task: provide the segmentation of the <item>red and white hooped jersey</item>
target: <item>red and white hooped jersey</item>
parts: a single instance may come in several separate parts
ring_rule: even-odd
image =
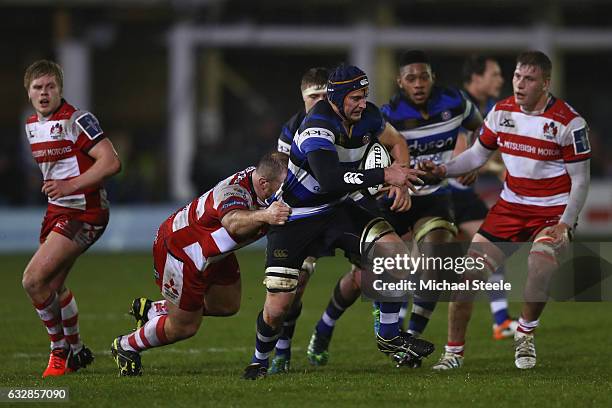
[[[162,224],[156,240],[162,237],[170,254],[183,261],[192,261],[198,270],[204,270],[206,266],[219,260],[236,250],[262,237],[265,233],[265,228],[261,229],[256,235],[246,240],[241,240],[236,237],[231,236],[221,223],[221,219],[229,212],[235,210],[255,210],[262,207],[263,203],[259,202],[252,184],[252,174],[256,167],[251,167],[236,173],[220,182],[216,186],[173,214]]]
[[[588,138],[588,127],[586,121],[570,106],[563,100],[551,97],[544,111],[538,114],[526,114],[518,107],[513,96],[497,103],[487,116],[479,137],[481,144],[489,149],[500,149],[507,172],[506,180],[500,198],[510,203],[543,207],[567,206],[571,185],[571,181],[564,164],[591,159],[591,150]]]
[[[35,113],[27,119],[25,129],[34,159],[40,167],[44,180],[67,180],[77,177],[89,169],[95,161],[88,153],[97,143],[106,138],[95,116],[89,112],[79,110],[62,99],[61,107],[47,119],[39,119]],[[75,191],[73,194],[53,200],[49,197],[48,204],[80,210],[104,210],[108,208],[106,190],[100,185]]]

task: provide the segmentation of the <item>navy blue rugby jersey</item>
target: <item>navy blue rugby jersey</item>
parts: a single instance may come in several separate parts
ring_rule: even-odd
[[[461,91],[466,95],[467,98],[471,101],[475,108],[479,110],[482,118],[485,118],[489,112],[494,106],[496,102],[494,98],[488,98],[482,109],[481,110],[479,102],[469,93],[465,90]],[[462,184],[454,178],[449,178],[448,181],[450,187],[454,190],[464,191],[473,190],[473,186],[467,186]],[[468,146],[469,148],[475,139],[477,132],[474,132],[474,136],[468,139]],[[461,128],[461,132],[473,132],[468,129]]]
[[[430,160],[439,165],[450,160],[456,143],[459,131],[464,124],[470,120],[476,109],[471,101],[459,90],[451,88],[434,87],[427,103],[425,116],[402,92],[395,95],[388,104],[384,105],[381,109],[385,119],[399,131],[405,139],[410,150],[411,162],[413,168],[419,161]],[[422,186],[416,195],[425,195],[433,193],[441,188],[443,184]]]
[[[385,121],[377,106],[368,102],[360,120],[351,126],[348,132],[342,124],[342,120],[333,110],[328,101],[319,101],[306,116],[299,127],[291,144],[287,177],[274,199],[281,197],[284,202],[293,209],[289,221],[319,214],[328,211],[347,198],[349,194],[343,193],[323,192],[318,181],[309,166],[307,157],[308,153],[320,149],[328,150],[337,152],[341,168],[348,170],[358,168],[370,143],[376,140],[385,127]]]
[[[282,153],[289,154],[292,142],[295,135],[299,127],[306,115],[305,109],[301,111],[292,116],[282,127],[280,135],[278,139],[277,150]]]

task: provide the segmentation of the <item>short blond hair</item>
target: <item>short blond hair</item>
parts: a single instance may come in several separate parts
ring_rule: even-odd
[[[58,85],[61,91],[63,88],[63,71],[60,65],[52,61],[48,60],[38,60],[30,65],[26,70],[24,76],[24,86],[27,92],[29,89],[29,87],[32,81],[40,77],[47,75],[52,75],[57,79]]]
[[[276,180],[282,178],[286,172],[288,165],[288,155],[277,151],[273,151],[265,154],[260,160],[256,168],[258,174],[268,180]]]

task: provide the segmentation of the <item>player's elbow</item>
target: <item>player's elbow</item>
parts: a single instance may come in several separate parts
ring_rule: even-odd
[[[230,226],[225,228],[230,236],[233,237],[240,237],[242,236],[241,232],[238,228],[234,228],[230,223]]]
[[[235,215],[233,212],[229,212],[231,213],[225,215],[221,220],[221,224],[223,228],[227,231],[230,236],[235,237],[240,235],[239,227],[237,221],[236,223]]]
[[[339,182],[334,182],[334,178],[332,177],[322,177],[318,180],[322,192],[331,193],[337,190]],[[339,177],[341,177],[340,174]]]
[[[112,157],[108,166],[108,176],[112,176],[120,172],[122,168],[122,164],[120,159],[119,158],[115,153]]]

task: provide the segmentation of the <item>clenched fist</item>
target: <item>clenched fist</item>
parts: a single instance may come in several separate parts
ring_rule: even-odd
[[[279,201],[274,201],[268,208],[264,210],[266,217],[266,223],[270,225],[284,225],[288,218],[291,213],[291,210],[286,204]]]

